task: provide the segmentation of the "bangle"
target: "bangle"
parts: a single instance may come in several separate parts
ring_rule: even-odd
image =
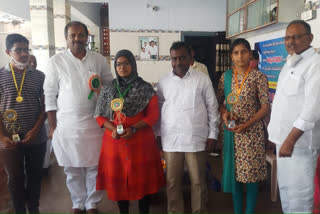
[[[131,128],[133,134],[135,134],[137,130],[135,127],[131,126],[130,128]]]

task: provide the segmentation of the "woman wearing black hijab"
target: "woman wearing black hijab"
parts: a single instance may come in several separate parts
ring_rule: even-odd
[[[120,209],[120,213],[128,213],[129,200],[139,200],[139,207],[140,213],[149,213],[148,195],[158,192],[160,188],[164,186],[164,179],[159,150],[157,146],[152,127],[157,121],[159,117],[158,99],[151,85],[138,76],[136,62],[132,53],[127,50],[120,50],[115,57],[115,69],[117,78],[105,85],[100,94],[98,99],[95,116],[100,127],[105,128],[98,169],[97,184],[97,190],[106,190],[109,199],[117,201]]]

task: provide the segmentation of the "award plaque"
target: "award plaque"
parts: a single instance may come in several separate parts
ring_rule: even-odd
[[[117,132],[118,134],[122,134],[124,132],[123,125],[117,125]]]
[[[227,97],[227,102],[230,106],[230,120],[228,120],[227,127],[227,129],[232,129],[236,127],[236,123],[235,120],[231,119],[233,118],[234,108],[234,106],[238,101],[239,98],[237,94],[233,93],[230,93]]]
[[[21,142],[20,136],[19,136],[18,132],[20,129],[20,125],[16,123],[18,116],[16,111],[12,109],[11,109],[4,111],[4,118],[9,122],[6,126],[7,131],[11,134],[12,134],[12,140],[16,143]]]

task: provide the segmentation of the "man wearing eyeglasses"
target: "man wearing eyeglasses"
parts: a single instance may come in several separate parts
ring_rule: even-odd
[[[96,184],[97,168],[102,140],[104,131],[97,125],[94,117],[98,88],[93,92],[94,87],[92,83],[93,78],[98,81],[98,85],[103,84],[113,79],[110,69],[104,57],[97,53],[86,49],[88,38],[88,31],[87,26],[80,22],[74,21],[67,24],[64,31],[68,49],[52,57],[49,61],[47,69],[45,72],[46,76],[44,85],[44,89],[46,100],[46,109],[50,128],[49,135],[52,139],[53,148],[59,165],[64,167],[64,171],[67,177],[67,186],[71,196],[72,204],[72,213],[97,213],[97,204],[102,198],[104,194],[100,191],[96,191]]]
[[[45,115],[44,108],[44,97],[43,92],[44,74],[41,72],[28,66],[29,52],[29,41],[23,36],[19,34],[9,34],[6,39],[6,52],[10,59],[9,64],[0,70],[0,156],[3,160],[8,177],[8,187],[16,213],[26,213],[25,207],[27,206],[29,213],[39,213],[40,183],[41,185],[41,173],[46,147],[46,142],[47,138],[44,126]]]
[[[268,128],[270,141],[276,144],[277,152],[278,180],[283,213],[312,213],[314,185],[314,179],[318,154],[320,147],[320,113],[319,109],[320,101],[320,56],[311,45],[313,38],[309,24],[301,20],[295,20],[288,25],[284,39],[286,49],[289,55],[285,64],[279,76],[276,94],[273,103],[270,122]]]

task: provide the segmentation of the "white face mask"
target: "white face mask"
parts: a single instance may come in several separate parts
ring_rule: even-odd
[[[23,70],[28,64],[28,62],[24,63],[19,62],[12,57],[11,56],[11,61],[14,65],[15,67],[21,70]]]
[[[288,55],[287,60],[287,64],[288,62],[289,67],[294,67],[302,58],[303,57],[294,53],[292,55]]]

